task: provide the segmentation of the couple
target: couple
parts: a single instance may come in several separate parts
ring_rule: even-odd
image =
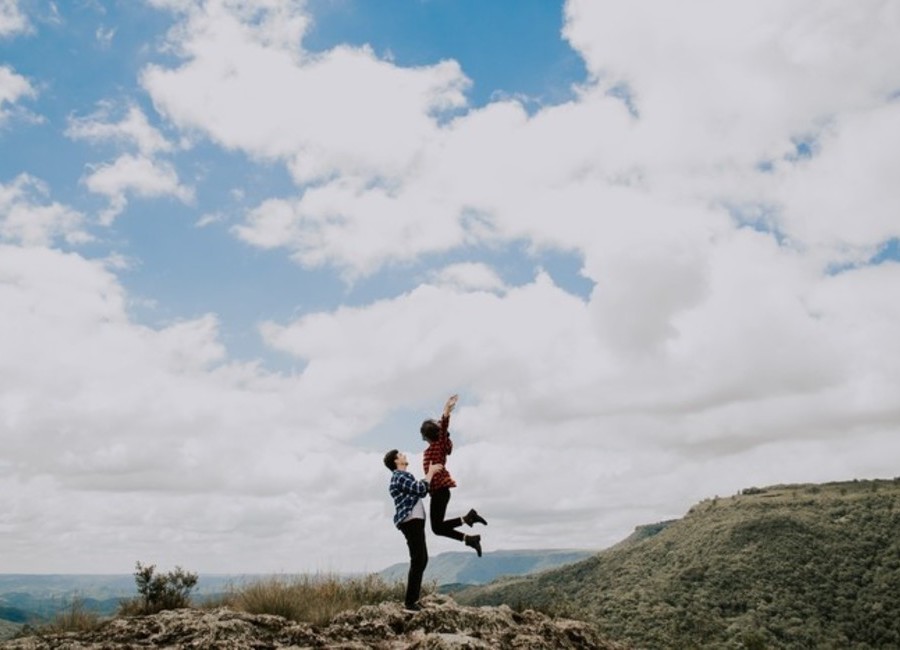
[[[445,520],[446,512],[450,497],[450,488],[457,486],[444,466],[447,457],[452,451],[452,442],[449,436],[449,417],[458,400],[458,395],[453,395],[447,400],[440,421],[426,420],[420,427],[421,435],[429,444],[423,455],[425,478],[417,481],[413,475],[407,471],[408,461],[404,454],[395,449],[388,452],[384,458],[385,465],[392,473],[389,490],[395,505],[394,523],[404,535],[409,549],[410,561],[405,602],[405,608],[409,611],[418,611],[422,608],[417,602],[420,595],[422,579],[428,559],[424,528],[425,522],[425,510],[422,500],[430,491],[431,497],[430,505],[431,527],[435,534],[462,541],[482,556],[480,535],[466,535],[456,529],[464,523],[470,527],[475,523],[488,524],[474,509],[461,517]]]

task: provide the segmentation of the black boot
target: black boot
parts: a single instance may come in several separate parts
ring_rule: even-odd
[[[482,517],[479,514],[475,509],[471,509],[468,513],[462,517],[463,522],[467,524],[470,528],[474,523],[480,523],[486,526],[488,522]]]
[[[465,545],[473,548],[477,552],[478,557],[482,557],[482,550],[480,542],[480,535],[467,535],[464,539]]]

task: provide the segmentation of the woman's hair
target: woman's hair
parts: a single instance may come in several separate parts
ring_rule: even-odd
[[[441,432],[441,426],[434,420],[425,420],[420,427],[420,432],[424,440],[431,442],[437,440]]]
[[[392,449],[385,454],[384,459],[384,463],[387,468],[392,471],[396,469],[396,460],[400,450]]]

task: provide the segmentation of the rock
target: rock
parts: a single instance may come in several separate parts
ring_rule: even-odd
[[[181,649],[256,650],[281,648],[295,650],[319,648],[338,650],[475,650],[504,648],[536,650],[589,649],[621,650],[625,647],[603,639],[591,624],[565,619],[555,619],[533,611],[519,613],[506,606],[492,607],[462,607],[446,596],[434,595],[423,600],[424,609],[416,613],[405,612],[399,603],[384,603],[338,614],[327,626],[293,622],[278,616],[251,614],[226,608],[172,610],[149,616],[115,618],[88,632],[39,635],[10,640],[0,645],[2,650],[118,650],[146,648]]]

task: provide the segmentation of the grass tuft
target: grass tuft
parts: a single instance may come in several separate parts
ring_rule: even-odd
[[[47,625],[40,628],[40,631],[49,633],[88,632],[95,630],[100,626],[102,619],[98,613],[88,608],[83,598],[75,596],[67,608],[57,613]]]
[[[326,625],[338,612],[356,609],[365,605],[376,605],[385,601],[403,599],[405,592],[405,582],[389,583],[376,574],[354,578],[344,578],[330,573],[289,577],[272,577],[235,587],[228,604],[233,607],[254,614],[269,614],[281,616],[290,620],[318,625]]]

